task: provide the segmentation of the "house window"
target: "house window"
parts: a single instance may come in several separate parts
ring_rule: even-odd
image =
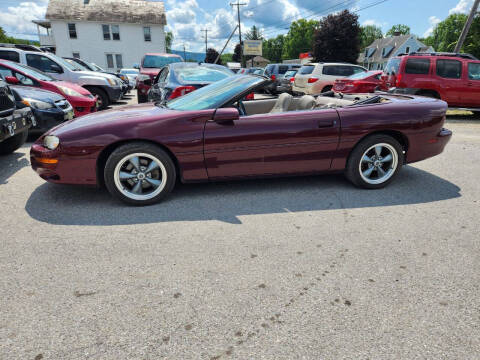
[[[104,40],[109,40],[111,39],[110,34],[110,29],[109,25],[102,25],[103,35]]]
[[[119,25],[111,25],[103,24],[102,26],[103,36],[104,40],[112,40],[110,39],[116,40],[120,40]]]
[[[122,55],[120,54],[106,54],[107,63],[107,67],[111,69],[114,68],[115,68],[119,69],[123,67],[123,62]]]
[[[150,27],[143,27],[144,35],[144,41],[146,41],[150,42],[151,40],[151,31]]]
[[[406,47],[405,53],[409,54],[410,52],[410,47]]]
[[[68,25],[69,37],[72,39],[76,39],[77,37],[76,26],[77,25],[73,23],[69,23]]]
[[[122,55],[120,54],[116,54],[115,57],[116,63],[116,67],[119,68],[123,68],[123,66]]]
[[[115,40],[120,40],[119,25],[111,25],[112,39]]]
[[[80,59],[80,53],[78,52],[73,52],[72,55],[73,59],[74,58]]]

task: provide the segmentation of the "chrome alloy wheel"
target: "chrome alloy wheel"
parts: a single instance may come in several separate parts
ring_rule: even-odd
[[[380,143],[372,146],[365,151],[361,159],[359,166],[360,175],[364,181],[370,184],[382,184],[392,177],[398,165],[398,153],[392,145],[385,143]]]
[[[152,155],[145,153],[134,153],[126,156],[119,161],[116,166],[114,172],[114,180],[116,188],[125,196],[134,200],[148,200],[158,195],[165,188],[167,177],[167,172],[165,167],[159,159]]]

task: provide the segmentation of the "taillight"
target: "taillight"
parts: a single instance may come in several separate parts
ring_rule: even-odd
[[[276,80],[276,77],[273,73],[270,77],[271,80],[274,81]]]
[[[308,79],[308,83],[314,83],[320,79],[316,78],[313,77]]]
[[[180,97],[197,89],[193,86],[181,86],[174,89],[169,98],[169,99],[173,99],[179,97]]]
[[[245,100],[254,100],[254,93],[248,93],[250,94],[246,95]]]
[[[402,75],[400,74],[398,74],[396,78],[396,87],[400,87],[400,83],[402,79]]]
[[[290,77],[290,83],[294,83],[295,79],[293,76],[291,79]]]

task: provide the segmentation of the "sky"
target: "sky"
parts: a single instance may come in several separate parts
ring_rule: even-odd
[[[410,26],[413,33],[421,37],[428,36],[436,24],[452,13],[468,13],[475,0],[239,0],[247,5],[241,7],[242,32],[254,25],[260,28],[267,39],[288,32],[289,23],[299,18],[316,19],[333,12],[348,9],[357,13],[361,25],[373,24],[381,27],[384,33],[388,31],[392,25],[400,23]],[[208,28],[208,47],[215,47],[219,52],[237,23],[236,8],[232,8],[229,3],[238,0],[164,0],[167,13],[167,30],[174,33],[173,49],[181,50],[185,44],[187,51],[204,51],[204,33],[200,30]],[[38,40],[36,27],[30,20],[44,18],[48,0],[0,0],[0,25],[9,36]],[[227,48],[226,52],[231,52],[238,39],[238,31]]]

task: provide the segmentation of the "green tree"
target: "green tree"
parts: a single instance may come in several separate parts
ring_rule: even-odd
[[[453,52],[461,33],[467,19],[467,15],[461,14],[452,14],[443,21],[437,24],[431,36],[425,39],[425,44],[433,47],[436,51],[445,52]],[[477,16],[474,20],[467,36],[463,47],[460,51],[469,53],[478,57],[480,57],[480,17]]]
[[[277,37],[263,41],[262,48],[263,57],[271,61],[271,62],[278,63],[282,61],[282,55],[285,37],[284,35],[278,35]]]
[[[317,61],[330,62],[334,61],[356,63],[360,49],[360,26],[358,22],[358,15],[352,13],[347,10],[345,10],[340,13],[329,15],[321,20],[319,26],[314,35],[314,57]]]
[[[216,60],[219,55],[219,54],[216,50],[212,48],[208,48],[206,54],[206,56],[204,62],[207,63],[215,63]],[[222,65],[221,57],[216,64]]]
[[[392,36],[393,36],[397,33],[400,35],[406,35],[410,34],[411,30],[410,27],[404,24],[397,24],[393,26],[386,34],[387,37]]]
[[[165,40],[166,52],[169,53],[171,52],[172,46],[173,41],[174,37],[173,33],[171,31],[167,31],[165,35]]]
[[[300,19],[291,23],[290,28],[288,32],[285,36],[283,44],[283,48],[282,59],[298,59],[300,53],[308,52],[312,50],[313,42],[313,36],[315,31],[319,24],[319,21],[313,20]]]
[[[1,26],[0,29],[0,42],[3,43],[23,44],[30,44],[38,46],[40,46],[39,42],[37,41],[28,40],[24,39],[20,39],[8,36],[5,32]]]
[[[235,62],[241,62],[241,46],[239,43],[235,46],[234,51],[234,53],[232,57],[232,60]]]
[[[361,26],[360,31],[360,36],[361,44],[359,48],[364,49],[373,43],[376,39],[380,39],[383,38],[383,34],[381,28],[374,25],[368,25],[364,26]]]
[[[254,25],[253,25],[251,29],[250,30],[246,32],[245,37],[246,40],[263,40],[263,35],[260,30],[259,28]]]
[[[225,53],[227,54],[222,54],[221,56],[221,60],[223,64],[226,64],[228,62],[232,62],[233,60],[233,54]]]

